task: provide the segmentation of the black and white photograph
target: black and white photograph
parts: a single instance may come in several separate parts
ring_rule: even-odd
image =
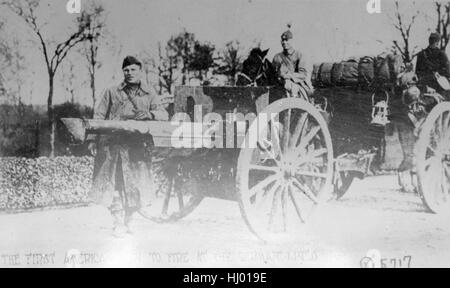
[[[450,62],[448,57],[450,37],[450,0],[0,0],[0,268],[415,268],[450,267]],[[268,284],[266,273],[215,275],[188,273],[176,281],[186,284],[233,285]]]

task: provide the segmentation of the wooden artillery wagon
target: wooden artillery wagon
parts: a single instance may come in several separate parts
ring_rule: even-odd
[[[369,154],[346,153],[335,158],[332,136],[322,112],[313,104],[297,98],[285,98],[285,91],[267,87],[177,87],[175,94],[174,112],[172,116],[178,119],[185,118],[186,122],[131,121],[119,122],[95,120],[62,119],[77,140],[83,141],[88,133],[113,133],[117,130],[152,135],[154,146],[155,162],[161,166],[166,180],[157,192],[152,205],[141,210],[142,215],[152,220],[161,222],[174,221],[186,216],[198,206],[204,197],[214,197],[238,201],[243,218],[251,231],[261,239],[268,240],[275,236],[297,234],[299,225],[305,222],[318,205],[333,198],[333,192],[344,195],[356,173],[367,174],[373,155]],[[436,213],[445,206],[443,200],[436,198],[437,184],[429,185],[430,181],[437,180],[434,175],[435,171],[441,173],[440,190],[446,189],[443,184],[448,182],[449,174],[450,103],[444,103],[437,106],[430,114],[422,129],[418,147],[418,171],[420,187],[425,204]]]

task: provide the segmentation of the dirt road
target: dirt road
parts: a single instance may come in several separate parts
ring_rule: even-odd
[[[347,195],[341,201],[329,203],[321,207],[312,221],[302,227],[298,238],[265,244],[257,240],[248,230],[241,217],[236,203],[217,199],[205,199],[193,213],[181,221],[171,224],[157,224],[136,216],[134,223],[135,233],[122,239],[112,238],[110,231],[111,221],[106,210],[97,206],[81,208],[10,215],[0,215],[0,267],[132,267],[136,266],[155,267],[358,267],[363,266],[408,267],[450,267],[450,215],[435,215],[426,212],[418,195],[401,193],[394,176],[377,176],[355,181]]]

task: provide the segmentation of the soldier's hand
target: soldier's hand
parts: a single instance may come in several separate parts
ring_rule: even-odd
[[[143,121],[144,120],[153,120],[152,114],[149,112],[141,110],[134,110],[135,114],[135,120]]]
[[[88,148],[88,149],[92,156],[96,156],[97,152],[97,146],[96,142],[91,141],[90,143],[89,141]]]
[[[123,115],[119,118],[122,120],[135,120],[135,114],[131,114],[127,115]]]

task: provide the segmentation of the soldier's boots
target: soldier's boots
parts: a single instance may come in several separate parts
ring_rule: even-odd
[[[121,238],[125,237],[128,230],[127,226],[125,224],[125,213],[122,209],[121,211],[112,211],[111,213],[113,217],[113,236],[117,238]]]
[[[132,222],[133,218],[132,217],[132,213],[128,212],[125,213],[124,221],[124,225],[126,229],[126,233],[131,234],[133,234],[134,233],[131,227]]]

